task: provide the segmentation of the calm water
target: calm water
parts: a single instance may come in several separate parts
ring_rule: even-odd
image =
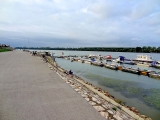
[[[160,80],[155,79],[144,76],[134,75],[136,74],[127,73],[120,71],[116,71],[112,70],[102,67],[98,67],[87,64],[76,62],[71,62],[68,60],[57,58],[56,60],[59,65],[67,70],[71,69],[74,73],[75,74],[81,77],[85,80],[95,85],[96,86],[100,87],[105,90],[106,90],[116,98],[117,98],[123,101],[128,105],[134,107],[135,107],[139,110],[141,114],[144,114],[150,117],[154,120],[160,120]],[[64,55],[85,55],[92,54],[99,55],[97,54],[106,55],[112,55],[112,57],[117,57],[121,55],[122,55],[129,59],[134,59],[139,53],[134,53],[114,52],[101,52],[81,51],[50,51],[51,53],[55,53],[55,55],[61,55],[61,52],[64,52]],[[153,54],[148,54],[146,55],[151,55],[154,59],[160,61],[160,54],[155,54],[151,53]],[[156,69],[147,67],[145,68],[141,67],[141,69],[151,69],[156,71],[160,71],[160,69]],[[140,66],[133,66],[131,67],[136,67],[138,68]]]

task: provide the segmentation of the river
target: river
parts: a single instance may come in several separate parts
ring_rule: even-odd
[[[67,70],[72,70],[74,74],[75,74],[83,78],[84,80],[89,82],[96,86],[101,88],[107,91],[115,97],[123,101],[127,105],[133,107],[135,107],[140,113],[152,118],[154,120],[159,120],[160,118],[160,80],[155,79],[145,76],[128,73],[127,73],[120,71],[111,70],[103,67],[99,67],[88,64],[76,62],[71,62],[68,60],[63,59],[59,58],[56,58],[57,63],[63,68]],[[156,60],[160,61],[160,54],[150,53],[135,53],[115,52],[105,52],[85,51],[68,51],[50,50],[46,50],[56,55],[61,55],[61,51],[62,52],[66,55],[85,55],[92,54],[96,55],[100,54],[104,56],[108,55],[112,55],[112,57],[124,56],[128,59],[132,59],[136,58],[136,56],[141,54],[150,55]],[[158,69],[147,67],[142,67],[141,65],[141,69],[145,69],[154,70],[160,73],[160,69]],[[139,66],[134,65],[133,67],[138,68]]]

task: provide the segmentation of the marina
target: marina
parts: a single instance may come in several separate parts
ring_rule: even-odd
[[[133,67],[132,69],[132,66],[128,67],[124,66],[126,65],[123,65],[127,63],[116,62],[117,63],[121,63],[119,64],[115,64],[115,62],[110,62],[105,61],[101,60],[102,61],[97,61],[97,60],[92,58],[90,59],[83,59],[83,57],[74,57],[76,58],[72,57],[73,58],[66,56],[68,57],[64,56],[66,57],[60,57],[65,59],[67,60],[71,60],[71,62],[75,61],[83,63],[89,63],[87,64],[98,66],[107,68],[115,70],[120,70],[126,72],[132,73],[140,75],[142,75],[158,79],[160,79],[160,72],[153,71],[149,70],[144,70],[146,69],[143,70],[138,67],[139,68],[135,68]],[[140,63],[137,63],[133,64],[129,64],[132,65],[139,65],[137,66],[141,65],[147,67],[151,67],[147,64],[143,63],[144,64]]]

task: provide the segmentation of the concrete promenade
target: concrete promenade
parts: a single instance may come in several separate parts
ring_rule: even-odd
[[[63,80],[52,70],[51,71],[45,62],[36,57],[30,55],[29,53],[17,50],[17,51],[8,52],[0,53],[0,120],[106,120],[79,94],[75,91]]]

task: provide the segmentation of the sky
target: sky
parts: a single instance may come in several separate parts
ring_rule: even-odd
[[[160,0],[0,0],[0,44],[8,44],[14,47],[126,47],[149,46],[160,47]]]

